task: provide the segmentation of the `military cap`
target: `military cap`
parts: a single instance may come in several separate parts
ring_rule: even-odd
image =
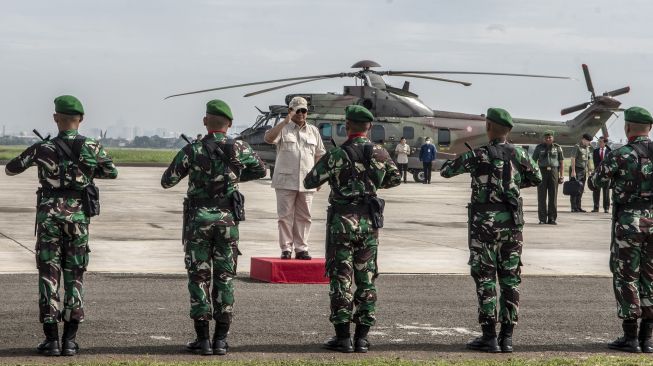
[[[545,130],[543,134],[545,136],[554,136],[555,134],[556,133],[552,130]]]
[[[69,95],[63,95],[54,99],[55,108],[55,112],[68,115],[84,115],[84,110],[82,104],[76,97]]]
[[[233,116],[230,108],[227,103],[221,100],[216,99],[208,102],[206,106],[206,113],[209,114],[219,116],[223,116],[229,119],[229,120],[233,120]]]
[[[511,115],[505,110],[500,108],[489,108],[486,115],[486,119],[490,120],[490,121],[500,125],[512,128],[514,126]]]
[[[372,122],[374,119],[374,117],[370,111],[366,108],[362,106],[358,105],[350,105],[345,108],[345,118],[350,121],[355,122]]]
[[[588,141],[592,141],[593,140],[592,136],[587,133],[584,133],[582,136],[582,138]]]
[[[649,112],[645,109],[641,107],[631,107],[625,110],[624,117],[625,121],[632,123],[645,124],[653,124],[653,118]]]
[[[293,98],[292,99],[289,104],[289,108],[296,110],[304,108],[304,109],[308,109],[308,103],[306,99],[302,97],[297,96]]]

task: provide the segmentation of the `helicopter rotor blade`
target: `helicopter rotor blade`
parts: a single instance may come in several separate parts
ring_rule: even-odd
[[[406,77],[417,78],[433,80],[452,83],[456,83],[461,84],[465,86],[469,86],[473,85],[469,82],[461,81],[450,79],[440,78],[428,76],[412,74],[394,74],[388,76],[401,76]]]
[[[307,80],[304,80],[296,82],[285,84],[273,87],[252,92],[245,94],[244,97],[248,97],[279,89],[296,85],[310,82],[333,78],[331,77],[320,77],[311,79]]]
[[[571,80],[571,77],[561,76],[542,75],[532,74],[503,73],[487,72],[479,72],[457,71],[375,71],[376,73],[384,75],[407,74],[448,74],[471,75],[480,75],[503,76],[528,77],[537,78],[545,78],[562,79],[566,79]]]
[[[621,88],[607,92],[603,93],[603,96],[615,97],[616,96],[628,93],[630,91],[630,87],[628,86]]]
[[[579,104],[571,107],[565,108],[561,110],[561,115],[565,115],[571,113],[582,110],[588,107],[591,103],[592,102],[584,102],[586,103]]]
[[[588,91],[591,92],[593,98],[595,95],[595,91],[592,83],[591,78],[588,67],[586,64],[582,64],[582,67],[587,87]]]
[[[245,83],[214,88],[201,90],[182,93],[171,95],[164,98],[166,99],[179,96],[195,94],[234,88],[248,86],[264,84],[280,82],[297,80],[314,79],[329,78],[342,77],[355,76],[355,73],[338,73],[336,74],[332,74],[318,75],[298,77],[279,79],[256,82]]]

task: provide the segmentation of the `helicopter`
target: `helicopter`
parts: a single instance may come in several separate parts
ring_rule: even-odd
[[[288,112],[287,105],[294,96],[301,96],[307,100],[309,112],[306,122],[317,127],[326,146],[344,143],[346,139],[344,108],[351,104],[364,105],[375,117],[369,136],[374,143],[381,143],[391,154],[402,136],[411,147],[408,168],[416,182],[423,182],[422,165],[419,161],[419,150],[427,136],[431,138],[437,146],[439,163],[434,164],[436,169],[443,163],[442,158],[452,158],[468,150],[467,144],[480,146],[486,142],[485,115],[435,110],[428,107],[410,88],[410,83],[406,80],[400,89],[387,83],[382,76],[394,76],[424,79],[469,86],[470,82],[430,76],[434,74],[483,75],[559,79],[573,79],[565,76],[463,71],[387,71],[371,70],[382,65],[370,60],[362,60],[350,66],[359,71],[287,78],[239,84],[176,94],[166,98],[255,85],[293,81],[289,83],[247,93],[244,98],[300,84],[334,78],[353,77],[356,81],[355,85],[344,86],[343,93],[303,93],[287,94],[284,105],[270,105],[268,110],[264,111],[256,107],[260,114],[252,125],[241,132],[237,138],[246,141],[270,167],[272,175],[276,156],[275,146],[265,143],[263,139],[265,132],[284,119]],[[582,68],[587,88],[591,95],[590,100],[561,110],[561,116],[583,110],[577,117],[566,121],[550,121],[533,119],[513,118],[515,125],[510,134],[510,141],[515,144],[530,145],[541,143],[546,130],[554,130],[557,144],[569,146],[576,144],[584,133],[594,135],[601,129],[604,136],[608,136],[606,123],[620,107],[621,103],[613,97],[630,92],[629,86],[596,95],[587,64],[582,64]]]

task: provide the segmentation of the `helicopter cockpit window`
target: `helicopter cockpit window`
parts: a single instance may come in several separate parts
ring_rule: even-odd
[[[330,123],[321,123],[318,127],[320,134],[323,139],[330,139],[332,136],[332,127]]]
[[[408,140],[414,139],[414,129],[413,127],[405,126],[407,127],[403,127],[403,131],[402,136],[406,138]]]
[[[451,142],[451,131],[448,129],[438,129],[438,145],[441,146],[449,146]]]
[[[372,142],[378,142],[376,143],[383,142],[385,139],[385,129],[383,126],[379,125],[373,125],[371,131],[371,138]]]
[[[337,125],[337,136],[343,137],[347,136],[346,128],[344,124],[340,123],[338,124]]]

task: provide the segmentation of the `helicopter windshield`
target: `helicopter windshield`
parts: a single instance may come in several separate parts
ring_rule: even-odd
[[[369,85],[377,88],[384,89],[386,88],[386,84],[382,76],[372,73],[366,73],[367,80]]]

